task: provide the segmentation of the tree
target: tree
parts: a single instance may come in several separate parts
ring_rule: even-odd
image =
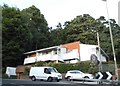
[[[92,44],[96,44],[96,36],[97,35],[93,34],[92,30],[95,28],[94,23],[95,23],[95,19],[90,16],[91,15],[85,14],[82,16],[83,15],[78,16],[71,21],[67,23],[69,24],[65,24],[65,28],[64,28],[67,35],[67,40],[66,38],[67,42],[80,41],[81,43]]]
[[[66,34],[63,28],[61,23],[57,23],[59,24],[55,27],[57,28],[50,31],[51,33],[51,37],[50,35],[51,41],[52,46],[58,45],[57,46],[62,44],[65,43],[66,43]]]
[[[3,66],[16,66],[20,64],[23,64],[23,61],[24,59],[22,55],[26,52],[29,51],[39,49],[50,46],[48,40],[49,42],[49,34],[50,36],[48,25],[46,20],[45,19],[43,14],[41,14],[39,9],[38,9],[34,6],[32,6],[21,11],[18,8],[10,7],[6,5],[2,6],[3,11],[2,16],[3,16],[2,27],[2,35],[3,33],[2,43],[3,47],[2,48],[3,56],[2,63],[3,61]]]
[[[21,61],[20,58],[22,54],[23,50],[24,52],[23,48],[20,48],[24,45],[20,44],[24,42],[23,41],[21,38],[21,35],[24,35],[20,33],[22,33],[22,29],[20,29],[21,22],[20,17],[21,19],[20,11],[19,9],[12,7],[11,8],[6,5],[5,5],[1,8],[3,9],[2,12],[3,19],[2,20],[2,58],[3,66],[16,66],[14,65],[18,63],[18,61]]]
[[[22,13],[22,21],[26,22],[24,24],[26,28],[27,29],[29,34],[28,33],[29,40],[28,42],[30,43],[27,43],[31,45],[29,46],[27,46],[26,51],[34,50],[43,48],[49,46],[49,42],[48,44],[49,38],[49,34],[50,36],[48,25],[46,20],[45,19],[43,13],[42,15],[39,9],[37,9],[34,5],[30,7],[22,10],[21,15]]]
[[[102,41],[101,45],[105,51],[109,56],[112,61],[113,59],[112,45],[111,43],[110,34],[109,28],[108,21],[104,21],[103,23],[106,27],[106,29],[103,29],[102,32],[103,34],[101,36],[101,43]],[[112,31],[113,38],[114,46],[116,56],[118,63],[120,60],[120,55],[119,57],[120,49],[119,51],[120,45],[120,28],[114,19],[110,19],[110,23]]]

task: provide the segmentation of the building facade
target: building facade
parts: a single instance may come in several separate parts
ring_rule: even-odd
[[[73,42],[71,43],[63,44],[59,46],[55,46],[51,47],[38,50],[28,52],[24,53],[26,56],[26,58],[24,60],[24,65],[33,63],[41,61],[56,61],[56,63],[60,62],[69,63],[76,63],[80,61],[90,61],[91,59],[91,55],[93,55],[93,54],[98,58],[95,58],[99,61],[102,60],[100,61],[106,62],[106,57],[101,54],[100,56],[99,53],[97,49],[98,46],[96,45],[82,44],[79,42]]]

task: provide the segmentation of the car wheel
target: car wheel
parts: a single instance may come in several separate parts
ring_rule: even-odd
[[[67,81],[71,81],[70,77],[71,78],[72,77],[68,76],[67,79]]]
[[[32,81],[36,81],[36,80],[35,76],[32,76],[31,79]]]
[[[51,78],[50,76],[47,80],[48,82],[52,82],[53,80],[52,76]]]
[[[90,79],[88,78],[90,77],[86,76],[83,78]]]
[[[57,82],[59,82],[59,79],[57,79]]]

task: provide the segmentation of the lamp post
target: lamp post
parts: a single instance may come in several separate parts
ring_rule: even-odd
[[[97,48],[98,52],[98,57],[100,61],[99,66],[98,64],[99,70],[100,71],[102,71],[102,63],[101,52],[100,43],[100,39],[98,30],[93,30],[91,31],[97,34],[97,38],[98,50]]]
[[[100,61],[99,67],[99,71],[102,71],[102,66],[101,53],[100,49],[101,51],[100,46],[99,34],[97,30],[97,37],[98,47],[99,55],[98,53]]]
[[[115,74],[117,78],[118,81],[119,76],[118,78],[117,68],[118,70],[117,65],[116,58],[114,46],[112,33],[111,26],[109,18],[108,6],[107,5],[107,0],[101,0],[104,1],[106,4],[107,16],[108,17],[109,29],[111,41],[112,49],[114,58],[115,66]]]

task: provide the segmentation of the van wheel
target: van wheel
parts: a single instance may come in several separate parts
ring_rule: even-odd
[[[48,82],[52,82],[53,80],[52,76],[51,78],[50,76],[47,80]]]
[[[35,76],[32,76],[31,79],[32,81],[36,81],[36,80]]]

